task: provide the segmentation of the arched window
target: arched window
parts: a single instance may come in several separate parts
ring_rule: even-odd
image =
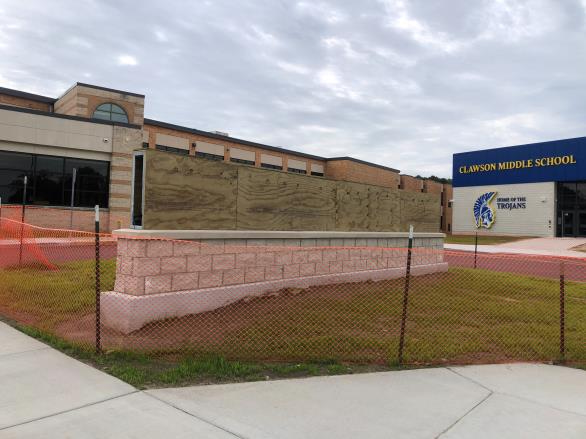
[[[92,117],[98,119],[108,120],[112,121],[128,123],[128,117],[126,113],[123,108],[118,105],[111,103],[105,103],[98,106],[94,112]]]

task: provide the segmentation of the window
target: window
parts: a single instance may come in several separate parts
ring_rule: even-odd
[[[149,143],[147,142],[143,142],[142,144],[142,148],[144,149],[148,149],[149,147]]]
[[[325,173],[321,172],[312,171],[311,174],[313,176],[318,176],[323,177]]]
[[[92,117],[96,119],[108,120],[110,121],[128,123],[128,118],[127,114],[123,108],[118,105],[111,103],[106,103],[98,106],[94,112]]]
[[[261,167],[263,168],[270,169],[281,170],[284,168],[281,166],[265,163],[261,163]]]
[[[225,160],[223,156],[209,153],[202,152],[200,151],[196,151],[196,157],[207,159],[210,160],[221,161]]]
[[[231,157],[230,160],[231,162],[236,163],[248,165],[254,166],[255,162],[254,161],[241,159]]]
[[[24,176],[28,176],[27,195],[27,203],[36,205],[59,206],[69,206],[71,201],[71,194],[73,174],[73,169],[76,169],[76,176],[74,206],[79,207],[93,207],[97,204],[104,208],[108,208],[109,188],[109,162],[19,153],[0,151],[0,195],[3,203],[17,204],[22,203],[23,183]]]
[[[0,152],[0,197],[5,204],[18,204],[22,203],[22,199],[24,183],[24,176],[28,177],[29,181],[27,189],[30,187],[30,181],[33,171],[33,161],[31,155],[11,152]],[[27,190],[27,202],[30,202],[30,191]]]
[[[142,205],[143,193],[143,174],[144,160],[143,155],[136,155],[134,158],[134,174],[133,195],[132,218],[132,225],[142,227],[143,203]]]
[[[182,155],[188,155],[189,151],[185,149],[178,148],[165,146],[163,145],[156,145],[156,149],[160,151],[164,151]]]
[[[306,170],[299,169],[293,168],[288,168],[288,172],[302,174],[306,174]]]

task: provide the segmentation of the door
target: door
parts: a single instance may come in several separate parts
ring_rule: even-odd
[[[578,236],[582,237],[586,237],[586,210],[581,210],[583,211],[578,211],[578,222],[577,226],[578,232]]]
[[[562,211],[562,237],[571,237],[576,236],[575,229],[575,211]]]

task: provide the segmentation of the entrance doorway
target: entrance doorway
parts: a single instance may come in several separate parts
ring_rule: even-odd
[[[586,237],[586,182],[565,182],[557,184],[557,225],[556,236],[561,237]]]

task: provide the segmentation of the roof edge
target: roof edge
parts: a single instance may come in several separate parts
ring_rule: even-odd
[[[142,129],[141,125],[112,121],[98,119],[94,119],[77,116],[62,114],[61,113],[47,112],[39,110],[0,104],[0,110],[4,110],[32,114],[49,117],[72,120],[90,123],[94,123],[104,125],[108,125],[119,126],[136,129]]]
[[[18,97],[44,103],[51,103],[49,104],[55,103],[57,99],[41,95],[26,92],[14,89],[7,88],[3,87],[0,87],[0,94],[4,94],[9,95],[14,97]]]
[[[152,125],[175,130],[203,136],[219,140],[229,141],[247,146],[258,147],[266,149],[271,151],[284,153],[296,156],[308,158],[321,161],[327,161],[328,159],[324,157],[309,154],[284,148],[272,146],[233,137],[221,135],[210,132],[182,126],[156,120],[147,118],[144,118],[144,124]]]
[[[370,162],[365,161],[351,157],[347,156],[343,156],[345,157],[338,157],[328,158],[325,160],[330,161],[339,161],[346,160],[369,166],[375,167],[386,170],[391,171],[396,173],[400,173],[400,170],[382,165],[377,164]]]

